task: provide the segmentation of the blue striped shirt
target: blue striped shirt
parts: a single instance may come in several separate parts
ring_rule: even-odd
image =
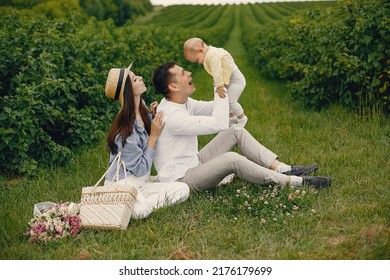
[[[137,120],[134,120],[133,132],[126,140],[124,148],[122,145],[122,138],[120,135],[116,135],[115,142],[118,147],[118,152],[121,152],[121,161],[125,162],[127,172],[127,176],[131,176],[140,177],[150,173],[151,168],[153,159],[156,153],[154,149],[147,147],[148,138],[149,136],[146,131],[142,126],[139,126]],[[114,164],[107,174],[106,179],[110,180],[114,180],[116,172],[117,166],[118,165]],[[124,175],[123,168],[119,168],[119,180],[124,179]],[[116,155],[114,155],[110,152],[109,166],[114,159]]]

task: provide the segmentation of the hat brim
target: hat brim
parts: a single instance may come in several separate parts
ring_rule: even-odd
[[[125,75],[123,76],[127,77],[128,74],[129,76],[131,69],[131,68],[133,64],[133,62],[126,68],[125,69]]]
[[[131,64],[126,68],[125,69],[124,77],[121,91],[122,93],[121,95],[120,93],[119,99],[118,99],[121,105],[123,106],[124,101],[123,98],[123,94],[125,85],[125,81],[126,79],[130,74],[131,68],[133,64],[133,62],[131,62]]]

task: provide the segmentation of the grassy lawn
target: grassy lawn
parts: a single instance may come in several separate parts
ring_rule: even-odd
[[[67,166],[48,170],[40,170],[35,178],[0,178],[0,214],[1,226],[0,259],[234,259],[390,259],[390,253],[390,123],[387,117],[378,115],[367,118],[358,116],[336,105],[320,112],[306,111],[288,95],[288,90],[284,82],[266,80],[250,65],[240,42],[241,28],[236,24],[225,47],[231,52],[247,80],[247,87],[240,100],[249,118],[246,128],[263,144],[278,154],[281,160],[289,164],[309,164],[317,162],[320,167],[316,174],[333,177],[333,184],[330,189],[308,195],[303,200],[299,210],[273,220],[272,214],[265,211],[263,217],[243,207],[243,202],[237,195],[237,190],[246,190],[251,199],[269,192],[269,186],[250,185],[236,178],[231,184],[206,193],[192,194],[189,200],[179,205],[158,210],[145,220],[132,220],[127,231],[98,231],[84,230],[76,237],[43,244],[30,244],[22,234],[32,216],[33,204],[44,201],[80,201],[81,187],[94,185],[106,168],[108,157],[103,138],[99,145],[78,152]],[[212,99],[211,77],[200,67],[193,75],[197,90],[193,98]],[[204,145],[212,136],[200,137],[200,146]],[[280,190],[280,195],[287,195],[290,190]],[[288,204],[287,199],[280,201]]]

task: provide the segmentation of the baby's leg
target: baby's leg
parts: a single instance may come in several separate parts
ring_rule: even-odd
[[[234,115],[238,117],[244,115],[244,111],[242,107],[238,102],[238,100],[245,86],[245,84],[239,83],[230,83],[227,89],[228,94],[229,98],[229,103],[230,111],[235,114]]]
[[[236,68],[232,73],[230,80],[230,84],[227,86],[227,90],[229,97],[229,101],[230,111],[235,114],[237,118],[237,122],[238,126],[243,127],[244,127],[247,121],[247,117],[245,116],[244,111],[242,107],[238,102],[238,100],[246,86],[246,82],[245,78],[238,68]]]

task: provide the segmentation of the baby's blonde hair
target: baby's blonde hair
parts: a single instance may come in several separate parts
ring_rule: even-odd
[[[196,37],[195,37],[188,39],[184,44],[183,49],[184,47],[184,53],[194,53],[205,46],[205,42],[201,39]]]

